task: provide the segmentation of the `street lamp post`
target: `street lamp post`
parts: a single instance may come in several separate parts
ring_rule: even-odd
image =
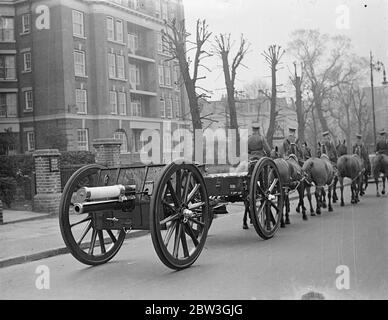
[[[386,77],[386,73],[384,64],[380,61],[375,62],[374,64],[373,59],[372,50],[370,53],[370,60],[371,80],[371,92],[372,102],[373,122],[374,143],[375,147],[376,145],[376,130],[375,109],[374,91],[373,74],[373,70],[379,71],[383,70],[383,80],[382,85],[387,85],[388,83]]]

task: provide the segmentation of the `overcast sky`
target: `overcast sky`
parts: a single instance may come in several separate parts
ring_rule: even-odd
[[[354,50],[358,55],[368,57],[371,49],[376,58],[384,62],[388,70],[388,0],[280,0],[183,0],[186,19],[186,28],[191,34],[195,34],[195,23],[198,18],[206,19],[213,34],[211,38],[213,40],[215,35],[221,33],[231,33],[233,38],[237,40],[242,32],[251,44],[251,49],[244,62],[250,69],[240,69],[237,76],[238,80],[236,84],[237,89],[241,89],[243,85],[259,78],[270,82],[268,66],[264,64],[264,58],[259,54],[271,44],[276,44],[286,47],[289,40],[290,33],[297,29],[318,29],[323,33],[327,33],[332,35],[341,34],[349,36],[352,40]],[[225,84],[220,64],[214,57],[205,64],[213,70],[210,74],[204,69],[207,79],[201,81],[201,85],[215,92],[211,100],[219,98],[224,91]],[[292,66],[293,57],[285,56],[285,68],[279,72],[280,81],[285,84],[289,75],[287,65]],[[347,29],[344,20],[347,10],[349,14],[349,25]],[[376,76],[376,81],[380,81],[381,76]],[[339,25],[346,28],[338,28]]]

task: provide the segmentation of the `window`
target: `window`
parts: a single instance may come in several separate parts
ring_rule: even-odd
[[[73,25],[73,35],[76,36],[84,37],[84,16],[83,12],[79,12],[79,11],[74,10],[72,11]]]
[[[32,90],[28,90],[24,92],[25,108],[25,110],[29,111],[33,110],[33,94]]]
[[[114,19],[110,17],[107,17],[107,34],[108,40],[114,40]]]
[[[123,24],[121,20],[117,20],[116,23],[116,41],[123,42]]]
[[[179,90],[179,71],[178,67],[174,67],[173,70],[173,84],[175,85],[175,89],[178,90]]]
[[[74,51],[74,60],[75,72],[75,76],[85,76],[85,53],[82,51]]]
[[[24,70],[22,71],[29,72],[31,71],[31,53],[29,52],[27,52],[23,54],[24,62]]]
[[[124,56],[118,55],[116,56],[117,60],[117,77],[120,79],[125,79],[125,67]]]
[[[128,34],[128,47],[132,53],[138,50],[139,46],[139,36],[136,34]]]
[[[167,67],[164,67],[164,71],[165,85],[171,86],[171,70],[169,66],[165,66]]]
[[[77,132],[78,151],[88,151],[88,129],[78,129]]]
[[[4,17],[0,16],[0,42],[14,41],[15,40],[14,33],[14,18],[8,17]]]
[[[161,65],[160,64],[158,68],[159,74],[159,83],[160,85],[164,85],[164,67]]]
[[[163,118],[167,117],[166,116],[166,103],[163,95],[160,100],[160,116]]]
[[[129,66],[129,70],[130,74],[129,78],[131,85],[135,87],[135,86],[140,84],[140,67],[137,65],[130,64]]]
[[[113,138],[119,140],[122,142],[120,148],[120,153],[126,153],[128,152],[128,148],[127,137],[125,133],[123,132],[115,132]]]
[[[17,94],[15,93],[0,93],[0,117],[16,117],[17,115]]]
[[[30,14],[26,14],[22,15],[22,33],[25,34],[30,32]]]
[[[170,96],[166,98],[165,111],[165,115],[167,118],[171,118],[173,117],[172,106],[172,100]]]
[[[115,54],[109,53],[108,54],[108,69],[109,77],[111,78],[115,78],[116,76],[116,65]]]
[[[33,131],[29,131],[28,133],[27,131],[27,150],[29,151],[33,151],[35,148],[35,135]]]
[[[137,116],[141,117],[142,115],[141,99],[136,97],[131,97],[131,116]]]
[[[87,114],[87,91],[83,89],[76,89],[76,99],[77,113]]]
[[[122,92],[119,92],[118,95],[118,100],[119,114],[122,115],[126,115],[126,93]]]
[[[110,99],[110,104],[111,114],[117,114],[117,108],[118,110],[117,101],[117,92],[113,91],[110,91],[109,95]]]
[[[16,71],[15,56],[5,55],[0,55],[0,79],[12,80],[10,79],[16,79]]]

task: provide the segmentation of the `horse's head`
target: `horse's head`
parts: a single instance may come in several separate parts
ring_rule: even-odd
[[[346,140],[343,140],[342,144],[339,140],[339,143],[336,148],[338,156],[341,156],[347,154]]]
[[[280,158],[280,154],[279,151],[278,146],[275,146],[275,148],[271,150],[270,157],[273,159]]]

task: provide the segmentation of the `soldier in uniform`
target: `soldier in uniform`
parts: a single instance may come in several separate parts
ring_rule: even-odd
[[[271,152],[271,150],[265,138],[260,133],[260,127],[258,123],[254,123],[252,126],[253,133],[252,134],[248,139],[248,153],[249,159],[254,158],[252,157],[260,158],[265,156],[269,156]]]
[[[283,140],[283,156],[289,156],[291,153],[291,144],[294,143],[294,144],[296,143],[296,139],[295,135],[296,129],[294,128],[289,128],[289,136]]]
[[[370,163],[368,153],[366,148],[363,142],[362,141],[362,135],[360,134],[356,134],[356,141],[352,149],[354,155],[357,147],[360,147],[361,153],[361,157],[364,161],[365,165],[365,168],[368,173],[370,173],[371,168],[370,167]]]
[[[328,155],[329,159],[336,168],[337,160],[337,153],[336,148],[330,136],[329,131],[327,131],[323,133],[323,137],[324,141],[323,142],[323,146],[325,146],[327,157]]]
[[[376,144],[376,153],[380,153],[388,155],[388,142],[386,138],[386,133],[384,129],[382,129],[379,134],[379,138]]]

